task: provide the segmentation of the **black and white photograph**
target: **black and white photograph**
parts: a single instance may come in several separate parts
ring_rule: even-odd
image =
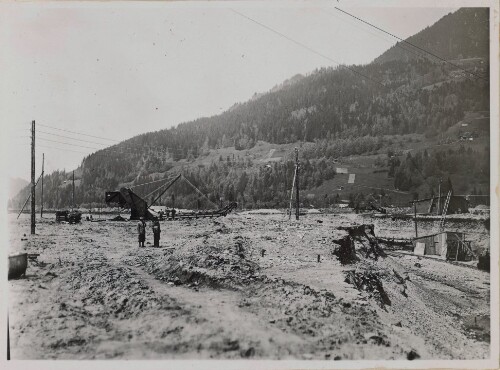
[[[109,368],[208,369],[459,368],[499,368],[499,221],[498,217],[499,125],[499,1],[320,0],[316,1],[6,1],[0,3],[1,205],[0,224],[2,271],[1,327],[2,368]]]

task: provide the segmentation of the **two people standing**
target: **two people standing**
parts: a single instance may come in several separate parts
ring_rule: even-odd
[[[139,247],[144,247],[145,240],[146,236],[146,224],[144,220],[144,217],[140,217],[140,219],[137,226],[138,235]],[[154,247],[159,247],[160,235],[161,232],[160,225],[159,221],[157,219],[153,221],[152,230],[153,228],[154,242]]]

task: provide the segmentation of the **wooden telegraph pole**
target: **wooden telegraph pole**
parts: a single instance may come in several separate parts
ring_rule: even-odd
[[[42,166],[41,183],[41,205],[40,216],[42,219],[43,215],[43,204],[44,200],[43,195],[43,186],[44,168],[44,152],[42,155]]]
[[[295,181],[296,193],[296,220],[299,220],[299,207],[300,203],[299,192],[299,165],[298,148],[295,148],[296,158],[296,177]]]
[[[34,235],[35,233],[35,186],[36,188],[35,179],[35,120],[33,120],[31,127],[31,234]]]
[[[415,235],[416,239],[418,237],[417,220],[416,202],[416,201],[413,202],[414,210],[414,215],[415,231]]]
[[[291,189],[290,198],[289,208],[288,212],[289,216],[289,220],[291,220],[292,212],[292,208],[293,192],[295,185],[296,176],[297,172],[296,173],[297,169],[295,168],[293,180]]]
[[[74,209],[75,205],[75,191],[74,174],[74,170],[72,173],[72,209]]]
[[[440,178],[439,182],[438,199],[437,214],[440,215],[441,213],[440,206],[441,189],[442,178]]]

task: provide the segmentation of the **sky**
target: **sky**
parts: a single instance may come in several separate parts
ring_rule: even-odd
[[[30,128],[32,119],[36,121],[36,173],[40,174],[42,153],[45,153],[45,173],[58,169],[73,170],[80,164],[84,156],[106,146],[142,133],[164,129],[197,118],[221,113],[236,103],[248,100],[255,93],[261,93],[297,74],[309,74],[317,68],[348,64],[367,64],[394,44],[396,40],[335,10],[335,5],[403,38],[413,35],[456,9],[448,7],[353,7],[340,1],[289,2],[159,3],[0,3],[0,74],[0,100],[3,158],[8,176],[30,179]]]

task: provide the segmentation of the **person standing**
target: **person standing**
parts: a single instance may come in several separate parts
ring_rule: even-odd
[[[144,247],[146,230],[146,225],[144,219],[144,217],[140,217],[140,218],[139,222],[137,226],[138,234],[139,247]]]
[[[155,220],[153,224],[153,228],[154,240],[154,247],[159,247],[160,235],[161,231],[160,226],[160,224],[158,220]]]

